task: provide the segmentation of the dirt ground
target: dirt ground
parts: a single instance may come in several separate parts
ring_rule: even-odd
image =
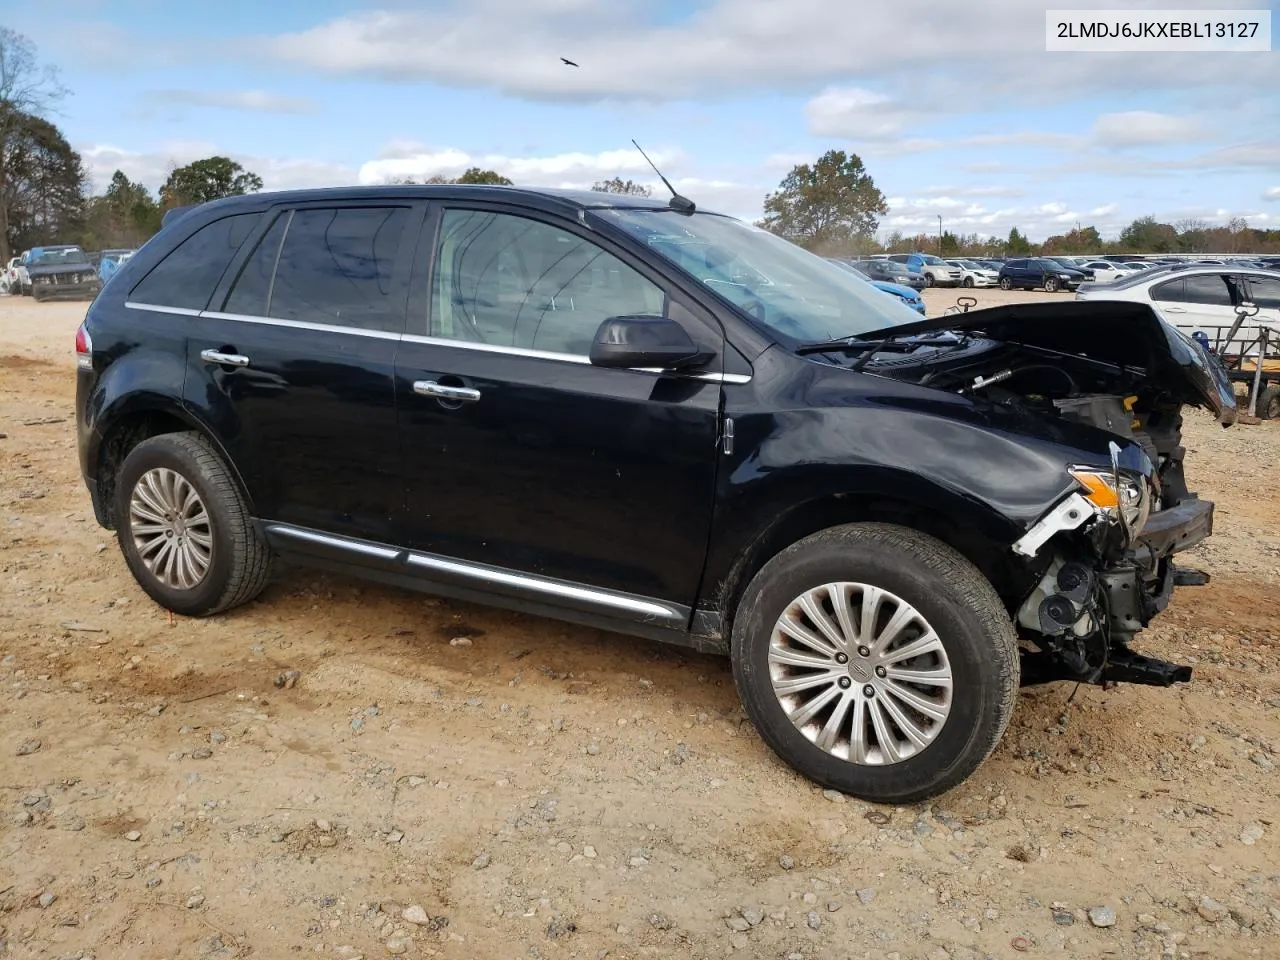
[[[1280,422],[1222,429],[1199,413],[1188,417],[1191,485],[1219,503],[1216,537],[1197,554],[1213,583],[1181,591],[1142,648],[1196,667],[1192,684],[1172,690],[1054,686],[1025,691],[999,751],[969,782],[929,805],[880,809],[819,790],[781,765],[758,740],[738,706],[727,662],[613,634],[429,598],[299,569],[281,569],[261,600],[213,620],[169,619],[133,583],[111,535],[95,525],[74,454],[73,336],[85,306],[0,296],[0,529],[0,956],[55,958],[407,957],[476,958],[742,958],[1280,957],[1280,510],[1274,471],[1280,462]],[[930,313],[954,301],[956,291],[929,291]],[[984,303],[1035,295],[979,292]],[[297,685],[277,687],[277,676],[297,670]]]

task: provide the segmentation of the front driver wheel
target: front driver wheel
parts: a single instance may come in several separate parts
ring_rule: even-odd
[[[936,282],[934,275],[931,273],[925,272],[924,277],[926,287],[931,287],[935,286]]]
[[[973,288],[975,284],[974,283],[974,279],[971,277],[965,277],[963,281],[963,286],[967,288]]]
[[[999,280],[999,285],[1002,290],[1007,291],[1012,290],[1013,286],[1011,278],[1007,277],[1001,277]]]
[[[1044,282],[1044,288],[1047,293],[1057,292],[1059,285],[1057,279],[1053,277],[1047,277]]]
[[[131,572],[144,591],[161,606],[186,616],[207,616],[249,601],[261,592],[270,577],[272,555],[226,465],[203,436],[192,432],[160,435],[139,443],[126,457],[117,477],[114,507],[118,540]]]
[[[852,524],[821,531],[789,547],[766,564],[749,584],[733,623],[732,652],[735,681],[746,710],[767,744],[789,765],[820,784],[875,802],[908,803],[934,796],[965,780],[991,753],[1010,720],[1019,680],[1017,642],[1010,617],[991,585],[972,564],[946,544],[911,529],[882,524]]]

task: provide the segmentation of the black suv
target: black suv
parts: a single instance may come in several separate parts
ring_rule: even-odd
[[[1075,290],[1086,278],[1085,273],[1048,258],[1023,258],[1006,261],[1000,269],[998,282],[1002,290],[1042,288],[1050,293],[1062,290]]]
[[[108,281],[77,334],[77,408],[80,463],[99,523],[115,530],[129,569],[153,600],[177,613],[203,617],[252,600],[266,585],[275,555],[394,584],[729,654],[742,700],[767,744],[816,781],[873,800],[906,802],[960,783],[989,755],[1009,721],[1019,680],[1176,682],[1190,671],[1133,653],[1128,642],[1166,603],[1174,585],[1204,580],[1170,558],[1209,534],[1213,509],[1184,486],[1179,407],[1203,404],[1230,421],[1235,401],[1217,362],[1139,303],[1066,303],[1001,307],[927,321],[846,271],[753,226],[676,201],[501,187],[401,186],[256,195],[222,200],[179,213]]]

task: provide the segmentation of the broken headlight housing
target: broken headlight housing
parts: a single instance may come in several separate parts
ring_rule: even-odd
[[[1145,477],[1103,468],[1085,467],[1073,467],[1068,471],[1083,489],[1083,496],[1098,510],[1113,518],[1122,518],[1126,527],[1134,534],[1140,533],[1146,524],[1151,508],[1151,494]]]

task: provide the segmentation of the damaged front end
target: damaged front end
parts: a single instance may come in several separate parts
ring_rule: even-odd
[[[1184,478],[1181,410],[1188,405],[1209,409],[1225,427],[1235,421],[1236,407],[1230,382],[1217,360],[1139,303],[1021,304],[948,316],[905,327],[905,336],[934,335],[920,347],[873,363],[876,372],[958,393],[988,411],[1026,423],[1033,418],[1064,452],[1079,448],[1082,460],[1064,463],[1065,492],[1011,547],[1020,587],[1004,596],[1023,640],[1022,684],[1066,680],[1097,684],[1126,682],[1165,686],[1190,680],[1191,668],[1144,656],[1131,649],[1132,638],[1166,607],[1175,587],[1204,585],[1209,575],[1176,565],[1176,556],[1211,535],[1214,507],[1189,491]],[[1105,433],[1099,442],[1075,444],[1071,431],[1083,426]],[[1109,462],[1098,462],[1097,449],[1110,450]],[[939,340],[941,330],[953,341]]]
[[[1022,684],[1027,685],[1063,680],[1105,685],[1124,682],[1163,686],[1190,681],[1192,669],[1135,652],[1130,645],[1135,635],[1166,607],[1175,587],[1205,585],[1209,574],[1176,565],[1175,555],[1207,538],[1212,532],[1213,504],[1189,494],[1181,483],[1181,447],[1169,453],[1177,457],[1178,470],[1166,469],[1164,481],[1144,453],[1145,464],[1122,467],[1124,450],[1112,443],[1114,468],[1110,476],[1085,469],[1072,471],[1082,490],[1071,494],[1014,544],[1013,552],[1046,565],[1037,585],[1015,611],[1020,633],[1034,649],[1022,651]],[[1167,465],[1173,463],[1168,454],[1161,458]]]

